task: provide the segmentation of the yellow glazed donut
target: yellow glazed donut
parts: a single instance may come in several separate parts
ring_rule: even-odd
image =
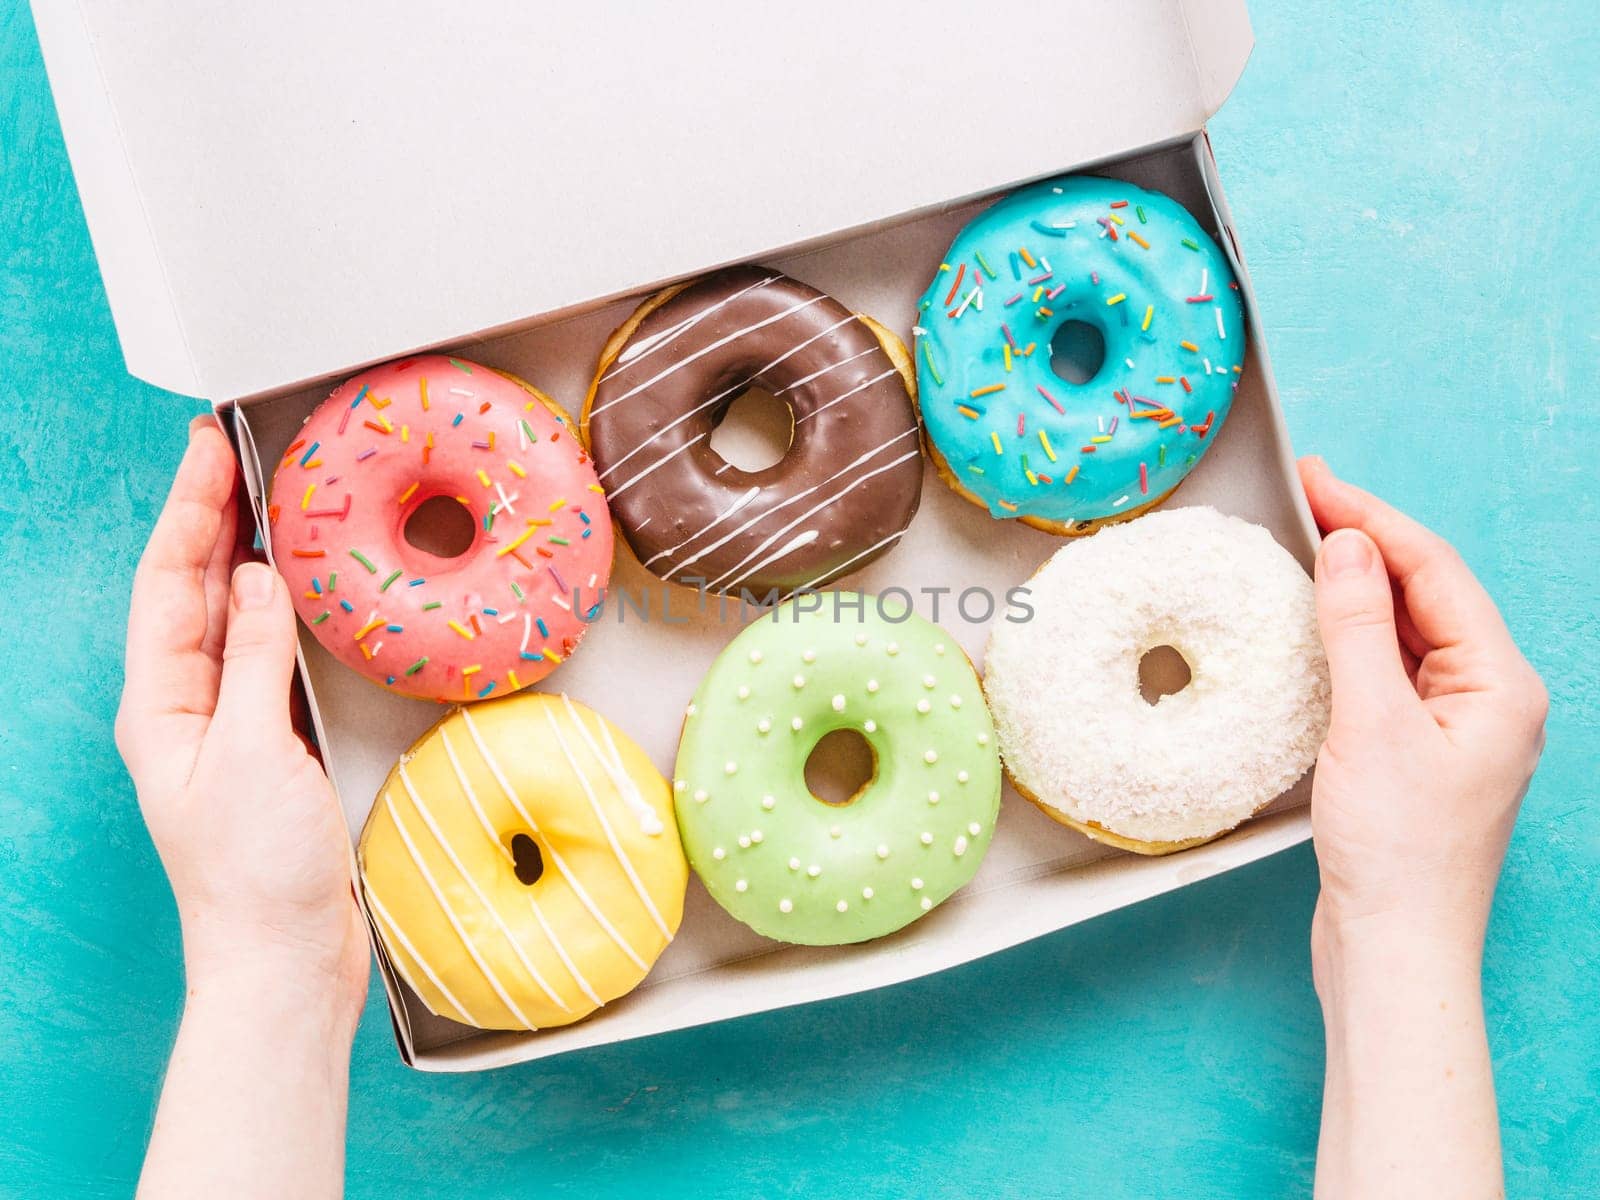
[[[596,712],[561,696],[527,693],[454,710],[418,740],[393,768],[372,809],[358,846],[361,888],[385,950],[401,979],[439,1016],[481,1028],[526,1030],[570,1024],[635,988],[670,941],[681,919],[687,876],[667,782],[635,744]]]

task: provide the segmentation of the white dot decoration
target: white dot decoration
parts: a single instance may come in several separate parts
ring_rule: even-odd
[[[943,656],[946,652],[946,646],[942,643],[937,643],[934,647],[934,651],[936,655]]]
[[[957,644],[935,646],[925,627],[815,623],[776,640],[749,638],[682,710],[696,719],[685,724],[685,737],[699,742],[671,789],[685,821],[685,849],[694,851],[717,900],[754,927],[785,940],[879,935],[931,910],[970,875],[992,840],[988,810],[975,810],[973,788],[988,792],[993,771],[985,759],[1000,740],[986,713],[981,683]],[[775,749],[786,749],[791,773],[820,734],[837,727],[862,732],[874,751],[875,785],[894,786],[894,804],[915,806],[919,782],[926,805],[925,825],[906,809],[886,824],[874,809],[824,814],[804,790],[762,793]],[[685,804],[690,793],[708,803],[714,785],[716,810]],[[849,638],[871,652],[859,661],[848,658]],[[920,755],[927,774],[903,775]],[[827,937],[829,906],[841,917]],[[902,873],[920,868],[934,873],[926,878]]]
[[[697,789],[693,794],[693,799],[698,803],[705,803],[709,798],[708,794],[705,789]]]

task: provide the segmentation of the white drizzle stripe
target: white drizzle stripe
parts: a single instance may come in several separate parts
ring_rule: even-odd
[[[759,561],[742,572],[734,582],[741,582],[762,569],[813,542],[820,536],[818,530],[813,529],[804,531],[793,538],[777,551]]]
[[[749,387],[764,374],[818,339],[831,333],[855,318],[850,316],[792,347],[780,356],[737,383],[726,388],[680,415],[647,438],[598,473],[598,478],[603,480],[624,463],[647,448],[671,430],[700,412]],[[786,389],[773,393],[774,397],[781,395]]]
[[[723,390],[685,412],[664,426],[597,474],[597,478],[604,480],[614,471],[636,455],[644,451],[659,439],[703,410],[713,407],[728,397],[748,386],[753,381],[752,377]]]
[[[691,439],[682,446],[663,456],[644,470],[608,491],[608,499],[617,496],[673,459],[706,439],[707,435],[701,434]]]
[[[614,855],[629,881],[642,905],[664,936],[671,938],[665,924],[652,900],[637,875],[629,857],[619,843],[594,790],[588,775],[579,765],[554,713],[547,707],[545,713],[562,754],[579,783]]]
[[[474,790],[461,767],[445,730],[441,727],[440,736],[453,769],[460,784],[490,841],[494,843],[514,865],[514,857],[504,843],[494,832],[481,808]],[[603,1003],[590,987],[587,981],[574,967],[564,947],[546,921],[531,892],[528,898],[542,930],[560,960],[566,967],[582,991],[596,1006]]]
[[[632,962],[642,970],[648,970],[648,965],[632,948],[600,911],[553,845],[547,842],[545,847],[553,864],[597,923]],[[538,825],[526,808],[495,760],[482,737],[468,709],[462,708],[460,713],[479,752],[499,786],[535,836],[539,835]]]
[[[423,972],[426,978],[454,1010],[454,1018],[465,1024],[479,1025],[462,1002],[456,998],[414,946],[380,900],[364,873],[361,881],[370,907],[388,933]],[[423,994],[399,957],[391,953],[390,957],[404,981],[420,998]]]
[[[384,794],[384,803],[412,860],[447,919],[480,972],[506,1008],[530,1031],[538,1027],[524,1014],[507,993],[496,975],[482,958],[463,928],[413,841],[393,802],[391,794],[386,790]]]
[[[775,398],[799,387],[803,386],[843,366],[881,350],[881,346],[875,344],[868,348],[846,358],[834,361],[808,375],[798,379],[773,393]]]
[[[878,455],[903,438],[918,435],[914,427],[903,432],[857,457],[848,464],[825,479],[772,506],[714,542],[691,555],[662,575],[662,579],[670,579],[674,573],[692,564],[756,525],[791,505],[804,500]]]
[[[891,470],[903,462],[918,458],[921,452],[919,447],[886,464],[860,476],[827,500],[813,507],[770,535],[742,560],[722,576],[706,585],[707,589],[716,589],[727,581],[730,576],[736,576],[736,582],[741,582],[760,567],[745,568],[745,564],[753,557],[763,551],[785,533],[817,513],[839,501],[875,476]]]
[[[446,754],[458,782],[489,841],[498,849],[511,864],[515,865],[515,856],[496,833],[483,810],[474,790],[461,766],[446,732],[441,725],[439,732]]]
[[[412,783],[403,763],[399,766],[400,779],[413,805],[437,843],[480,904],[506,939],[516,957],[528,974],[552,1002],[564,1011],[572,1010],[548,984],[543,976],[525,954],[520,943],[462,863]]]
[[[885,379],[898,374],[898,369],[892,366],[889,370],[843,393],[839,396],[810,411],[796,420],[796,425],[809,421],[827,409],[875,385]]]
[[[831,570],[816,577],[802,586],[801,590],[813,588],[825,580],[836,580],[844,576],[852,565],[861,559],[873,554],[904,536],[905,530],[900,530],[882,539]]]
[[[569,715],[595,759],[601,763],[619,796],[638,821],[642,833],[655,837],[665,830],[653,807],[644,799],[632,777],[626,772],[606,722],[596,714],[597,723],[607,749],[603,754],[567,693],[561,693],[560,697]]]
[[[760,487],[752,487],[733,501],[730,506],[715,516],[711,520],[674,546],[658,552],[645,560],[644,565],[648,567],[662,557],[673,555],[752,502],[760,493]]]
[[[530,891],[528,898],[532,910],[540,926],[560,960],[584,995],[596,1006],[601,1006],[604,1002],[593,989],[585,977],[581,974],[550,926]]]
[[[760,321],[729,334],[681,359],[649,379],[601,405],[591,409],[591,417],[634,396],[695,361],[731,342],[736,341],[750,333],[783,320],[795,313],[827,299],[825,295],[819,294]]]
[[[640,361],[666,346],[710,315],[750,292],[766,286],[780,277],[776,273],[751,284],[721,301],[702,309],[669,328],[636,340],[619,353],[611,369],[607,371],[602,380],[610,378],[634,363]]]

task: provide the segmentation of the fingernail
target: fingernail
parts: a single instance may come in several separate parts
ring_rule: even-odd
[[[188,430],[191,437],[200,430],[208,426],[214,426],[216,422],[214,415],[208,413],[199,415],[191,419]]]
[[[234,573],[232,587],[234,603],[242,611],[263,608],[269,604],[273,597],[275,585],[274,573],[271,568],[262,563],[247,562],[239,566]]]
[[[1324,540],[1322,548],[1322,561],[1329,577],[1368,573],[1376,563],[1375,547],[1366,535],[1355,529],[1341,529],[1333,532]]]
[[[1330,469],[1326,461],[1321,455],[1314,454],[1306,456],[1305,462],[1315,471],[1327,473]]]

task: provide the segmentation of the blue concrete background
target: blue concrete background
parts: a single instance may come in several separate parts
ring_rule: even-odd
[[[1453,537],[1498,598],[1554,695],[1549,747],[1513,842],[1487,949],[1486,988],[1512,1196],[1592,1196],[1600,1173],[1600,818],[1596,811],[1600,525],[1594,477],[1600,338],[1600,111],[1594,99],[1600,11],[1590,0],[1255,0],[1258,48],[1241,85],[1213,126],[1215,147],[1252,266],[1294,440]],[[425,1077],[400,1067],[376,988],[355,1048],[348,1165],[351,1196],[1152,1196],[1280,1197],[1310,1192],[1323,1052],[1305,938],[1316,886],[1312,854],[1303,849],[961,969],[887,991],[471,1078]],[[111,743],[128,580],[197,408],[125,376],[27,12],[16,0],[0,0],[0,637],[11,696],[0,719],[0,1195],[130,1195],[182,998],[173,904]]]

